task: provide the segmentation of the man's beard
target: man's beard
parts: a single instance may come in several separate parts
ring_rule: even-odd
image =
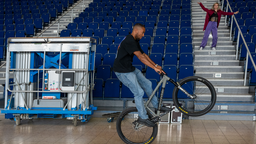
[[[139,39],[138,34],[136,34],[135,37],[136,41],[140,41],[140,37]]]

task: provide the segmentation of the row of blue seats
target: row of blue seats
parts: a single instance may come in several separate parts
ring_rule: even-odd
[[[239,21],[238,21],[238,24],[241,24],[241,25],[239,25],[240,29],[242,33],[248,33],[252,35],[256,33],[256,25],[253,25],[253,23],[252,22],[254,21],[255,23],[256,21],[255,21],[256,19],[255,20],[252,20],[252,22],[251,21],[249,21],[250,23],[247,23],[248,27],[243,25],[242,23],[239,23]],[[237,40],[237,36],[238,36],[238,30],[237,27],[234,28],[233,39],[235,41]]]
[[[172,53],[178,54],[179,53],[191,53],[193,52],[193,48],[192,44],[181,44],[179,48],[178,44],[168,44],[166,45],[157,43],[152,45],[152,48],[149,47],[151,46],[145,43],[140,43],[140,45],[143,51],[148,55],[150,53],[159,53],[163,54]],[[104,55],[108,53],[116,53],[117,49],[119,45],[120,44],[111,44],[110,46],[105,44],[99,44],[101,45],[97,45],[97,53]]]
[[[97,37],[102,38],[105,36],[114,36],[112,37],[121,36],[126,36],[132,31],[128,28],[120,28],[122,29],[112,28],[108,29],[106,33],[104,28],[103,30],[102,28],[93,30],[94,29],[88,29],[84,28],[84,30],[79,28],[77,29],[69,30],[71,29],[66,30],[62,30],[60,34],[61,37],[66,37],[73,36],[71,37],[81,36],[83,33],[83,36],[99,36]],[[180,28],[182,29],[176,28],[169,28],[169,30],[167,30],[167,28],[158,27],[156,30],[155,36],[166,35],[164,36],[169,36],[173,35],[177,36],[187,35],[191,35],[192,33],[192,32],[191,28]],[[154,29],[152,28],[146,28],[146,30],[144,34],[145,35],[153,36],[153,33]],[[11,28],[8,30],[13,30],[13,28]],[[11,26],[13,26],[12,24]]]
[[[245,2],[245,1],[231,2],[229,3],[231,7],[231,8],[240,7],[246,7],[251,8],[252,6],[256,6],[256,2],[252,0],[251,1]]]
[[[255,41],[250,42],[252,41],[246,41],[248,47],[250,52],[251,52],[251,53],[256,51],[256,46],[254,42],[256,42],[256,35],[255,33],[254,38],[253,40]],[[242,60],[246,58],[247,50],[244,43],[242,42],[241,41],[242,44],[240,46],[240,59]],[[248,40],[247,37],[246,40]]]
[[[36,29],[41,30],[43,28],[44,20],[41,18],[35,18],[37,19],[32,20],[34,19],[26,19],[23,23],[22,19],[19,23],[12,24],[14,23],[10,24],[12,23],[8,24],[5,24],[5,28],[4,25],[0,25],[0,31],[3,30],[7,31],[10,30],[16,30],[16,31],[20,30],[24,30],[25,26],[29,24],[34,24]]]
[[[239,13],[233,16],[237,17],[235,18],[238,19],[242,19],[246,20],[248,18],[256,18],[256,8],[254,13],[252,12],[247,12]]]
[[[148,2],[146,3],[151,2],[153,4],[161,4],[162,2],[162,0],[129,0],[129,2],[128,2],[125,0],[93,0],[93,2],[98,2],[96,3],[105,2],[117,2],[115,3],[120,2],[124,2],[128,5],[131,5],[131,3],[142,2]],[[191,0],[164,0],[163,3],[164,4],[178,3],[181,2],[185,4],[190,3],[191,3]]]
[[[92,29],[94,31],[97,29],[102,29],[107,30],[109,27],[109,23],[101,23],[95,22],[85,23],[81,22],[83,23],[79,23],[79,25],[76,23],[69,23],[67,27],[68,30],[73,30],[78,28],[82,30],[88,29]],[[148,22],[144,23],[143,21],[137,21],[133,23],[129,21],[126,21],[122,23],[120,22],[116,22],[111,25],[112,30],[114,28],[118,29],[117,30],[117,32],[122,28],[128,28],[130,31],[131,33],[133,25],[137,24],[138,23],[145,25],[145,29],[150,28],[154,29],[155,27],[155,26],[154,22]],[[166,28],[166,32],[168,27],[170,28],[168,29],[173,28],[191,28],[191,21],[182,21],[181,23],[178,21],[172,21],[168,23],[167,21],[159,21],[156,26],[159,28]]]
[[[173,65],[177,66],[186,65],[193,65],[193,54],[191,53],[181,53],[178,59],[177,54],[173,53],[169,53],[165,54],[165,56],[163,59],[163,54],[159,53],[151,53],[150,56],[151,59],[157,64],[161,66],[164,65]],[[113,68],[113,64],[115,60],[116,54],[117,53],[108,53],[110,54],[105,54],[103,59],[101,54],[97,54],[95,60],[95,66],[97,70],[97,71],[102,69],[99,67],[103,64],[104,65],[109,65],[111,69],[112,66]],[[134,57],[133,61],[133,65],[141,65],[144,70],[146,66],[136,57]]]
[[[108,78],[104,84],[104,80],[99,78],[96,78],[95,81],[95,85],[93,93],[94,97],[105,98],[132,98],[134,97],[132,93],[130,91],[125,85],[121,85],[120,81],[119,80],[115,78],[109,79]],[[178,80],[179,80],[188,76],[193,76],[194,74],[194,70],[193,66],[185,65],[184,66],[180,66],[178,76]],[[177,77],[177,70],[176,66],[169,65],[165,65],[163,68],[165,72],[166,72],[168,76],[176,81]],[[167,82],[164,95],[164,98],[172,98],[172,91],[174,87],[173,83]],[[159,75],[153,70],[149,71],[151,72],[146,72],[146,76],[152,83],[152,88],[154,89],[156,86],[158,81],[149,75],[158,75],[159,78]],[[183,95],[179,95],[180,98],[186,98],[186,96],[182,94]],[[144,98],[147,98],[146,94],[145,93]],[[120,89],[122,89],[121,95],[120,93]],[[104,96],[103,93],[103,87],[104,89]],[[191,85],[192,86],[191,88],[193,89],[193,86]]]
[[[119,12],[117,11],[110,11],[104,10],[100,12],[94,12],[96,11],[90,12],[88,12],[88,15],[94,17],[99,16],[99,14],[101,14],[104,16],[106,16],[101,13],[103,13],[104,12],[108,14],[108,16],[113,16],[115,18],[119,16],[128,16],[129,13],[129,15],[138,16],[151,16],[166,15],[173,14],[184,15],[191,14],[191,10],[189,9],[182,9],[184,10],[176,9],[178,10],[174,9],[176,10],[170,10],[172,11],[166,10],[162,10],[160,13],[159,10],[138,10],[140,11],[136,10],[131,11],[129,10],[124,10]]]
[[[14,9],[15,8],[19,8],[16,6],[21,6],[22,10],[24,7],[25,9],[27,5],[28,6],[32,8],[36,7],[38,4],[38,6],[44,4],[48,5],[51,4],[55,4],[53,5],[59,4],[63,4],[63,7],[66,9],[68,6],[73,4],[76,0],[75,1],[73,0],[55,0],[51,1],[53,0],[42,1],[38,0],[40,1],[36,0],[38,1],[27,1],[21,0],[23,1],[16,1],[9,3],[3,3],[1,0],[0,4],[0,8],[7,8],[7,9],[11,7],[12,5]]]
[[[155,1],[148,0],[146,1],[122,1],[114,2],[116,1],[104,2],[93,2],[89,4],[89,7],[93,7],[102,6],[100,7],[108,6],[112,6],[110,7],[117,6],[124,6],[122,5],[128,6],[141,5],[139,6],[154,5],[161,5],[162,3],[162,1],[161,0],[157,1],[153,0]],[[190,5],[190,0],[186,1],[175,0],[173,1],[164,1],[163,5],[173,5],[171,4],[176,5]]]
[[[140,43],[140,45],[143,51],[148,55],[150,53],[159,53],[163,54],[172,53],[176,54],[183,53],[191,53],[193,52],[193,48],[192,44],[181,44],[180,46],[177,44],[169,44],[165,45],[163,44],[159,44],[157,43],[152,45],[152,48],[149,47],[151,46],[145,43]],[[109,45],[105,44],[99,44],[96,49],[98,54],[104,55],[108,53],[116,53],[118,48],[119,44],[113,44]]]
[[[96,78],[100,78],[104,80],[105,81],[110,78],[117,78],[110,65],[99,65],[95,74]],[[192,76],[194,72],[193,65],[194,64],[187,64],[183,65],[179,65],[177,68],[177,65],[171,65],[171,66],[176,68],[177,70],[176,69],[175,73],[178,73],[178,79],[180,79],[190,76]],[[143,72],[145,70],[145,74],[146,78],[153,79],[157,79],[155,80],[160,81],[160,75],[153,70],[152,68],[148,67],[145,69],[145,67],[142,65],[141,65],[137,64],[139,65],[134,65],[134,67],[142,71]],[[175,78],[173,75],[170,75],[167,73],[168,76],[174,80],[176,80],[177,78],[175,74]],[[168,65],[163,65],[163,69],[166,66],[170,66]],[[189,68],[186,67],[188,66]]]

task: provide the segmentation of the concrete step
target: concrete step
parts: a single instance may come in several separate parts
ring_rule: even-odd
[[[218,34],[225,33],[229,33],[230,32],[229,29],[219,30],[220,29],[217,30]],[[205,33],[204,32],[203,30],[194,30],[193,28],[193,34],[201,33]]]
[[[195,48],[194,50],[194,54],[197,55],[235,55],[235,53],[236,55],[235,50],[218,50],[220,49],[214,50],[198,50],[198,48]]]
[[[194,66],[215,66],[213,65],[218,66],[239,66],[239,61],[237,60],[214,60],[216,61],[208,60],[198,60],[194,61]]]
[[[212,111],[237,111],[235,112],[242,111],[249,111],[254,112],[255,104],[256,103],[239,102],[241,103],[229,102],[217,102],[213,108]],[[205,107],[208,106],[209,103],[205,102],[197,102],[199,103],[194,103],[195,107],[195,110],[200,110]]]
[[[231,41],[218,41],[217,44],[218,45],[224,46],[229,45],[233,45],[233,42]],[[202,42],[202,40],[194,40],[191,42],[195,45],[200,45]],[[212,40],[208,40],[206,47],[207,46],[211,46],[212,42]]]
[[[202,30],[202,32],[204,27],[202,26],[192,26],[192,29],[195,30]],[[228,27],[226,26],[220,26],[219,25],[218,30],[228,30]]]
[[[223,36],[219,36],[218,34],[218,42],[225,41],[231,41],[229,37]],[[203,36],[202,37],[198,36],[196,37],[194,37],[192,38],[193,42],[194,42],[199,41],[197,42],[202,42]],[[211,37],[210,39],[208,36],[208,41],[212,41],[213,38]]]
[[[230,33],[228,32],[224,32],[218,31],[218,40],[224,37],[226,37],[226,40],[229,41],[230,40],[229,36],[230,38]],[[194,30],[192,36],[193,34],[193,38],[201,38],[201,41],[204,35],[204,33],[203,29],[199,30],[202,32],[194,32]],[[224,29],[222,30],[227,30],[225,29]]]
[[[223,79],[213,78],[211,79],[206,79],[209,81],[215,86],[215,85],[222,86],[243,86],[244,82],[244,80],[242,79]],[[201,82],[197,82],[196,85],[198,86],[203,85]]]
[[[216,48],[218,50],[235,50],[235,46],[233,45],[217,45]],[[193,43],[194,49],[196,50],[197,49],[198,50],[200,46],[201,42],[199,45],[198,43],[196,44]],[[211,46],[209,46],[211,45],[207,46],[203,49],[206,50],[211,50]]]
[[[212,78],[225,79],[229,79],[233,78],[238,79],[242,79],[244,76],[244,72],[197,72],[196,71],[195,76],[198,76],[203,77],[209,79],[207,78]]]
[[[235,56],[233,55],[195,55],[194,60],[214,60],[212,61],[219,60],[235,60]]]
[[[6,72],[0,72],[0,78],[5,78],[6,76]],[[9,75],[9,77],[13,78],[13,72],[10,72]]]
[[[243,66],[217,66],[213,65],[215,66],[194,66],[194,69],[199,72],[210,72],[214,71],[223,72],[242,72],[244,71]]]
[[[249,90],[249,86],[222,86],[214,85],[214,86],[216,90],[217,95],[218,93],[218,97],[219,99],[219,94],[226,94],[224,95],[230,94],[228,95],[233,94],[231,95],[238,94],[243,95],[248,94]],[[206,91],[205,94],[205,96],[207,96],[209,92],[207,93],[208,88],[207,88],[203,86],[196,86],[196,90],[200,92],[202,91]],[[226,100],[221,100],[224,101],[228,101],[228,99],[224,99]],[[232,100],[232,97],[228,97],[231,98]],[[245,100],[248,101],[248,100],[249,99]],[[251,94],[250,96],[252,97]]]
[[[204,23],[205,22],[205,18],[201,18],[203,19],[194,19],[192,20],[192,24],[198,24],[196,23],[200,24],[198,23]],[[225,18],[224,18],[220,20],[220,24],[223,23],[224,25],[225,21]],[[193,16],[193,11],[192,14]]]
[[[228,120],[228,121],[232,120],[251,121],[255,120],[255,112],[237,112],[221,111],[217,111],[215,112],[210,112],[205,115],[198,117],[189,117],[189,119],[198,120]]]
[[[203,28],[204,24],[204,21],[203,21],[199,23],[192,23],[192,27],[195,26],[202,26]],[[225,24],[226,23],[219,23],[219,27],[224,27],[222,28],[227,27]]]

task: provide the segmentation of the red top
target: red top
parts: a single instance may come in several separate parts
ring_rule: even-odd
[[[205,8],[201,2],[200,4],[201,8],[206,12],[207,12],[205,20],[205,22],[203,32],[205,30],[207,26],[209,21],[210,21],[210,17],[214,12],[214,10]],[[232,15],[235,13],[231,12],[225,12],[219,9],[217,12],[218,18],[217,26],[218,28],[219,24],[221,18],[221,15]]]

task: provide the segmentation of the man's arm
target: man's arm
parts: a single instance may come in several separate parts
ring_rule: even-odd
[[[155,67],[154,63],[151,59],[150,62],[147,57],[139,51],[135,51],[134,53],[138,58],[141,62],[153,69],[160,74],[160,73],[164,73],[165,74],[163,70],[158,67]]]

